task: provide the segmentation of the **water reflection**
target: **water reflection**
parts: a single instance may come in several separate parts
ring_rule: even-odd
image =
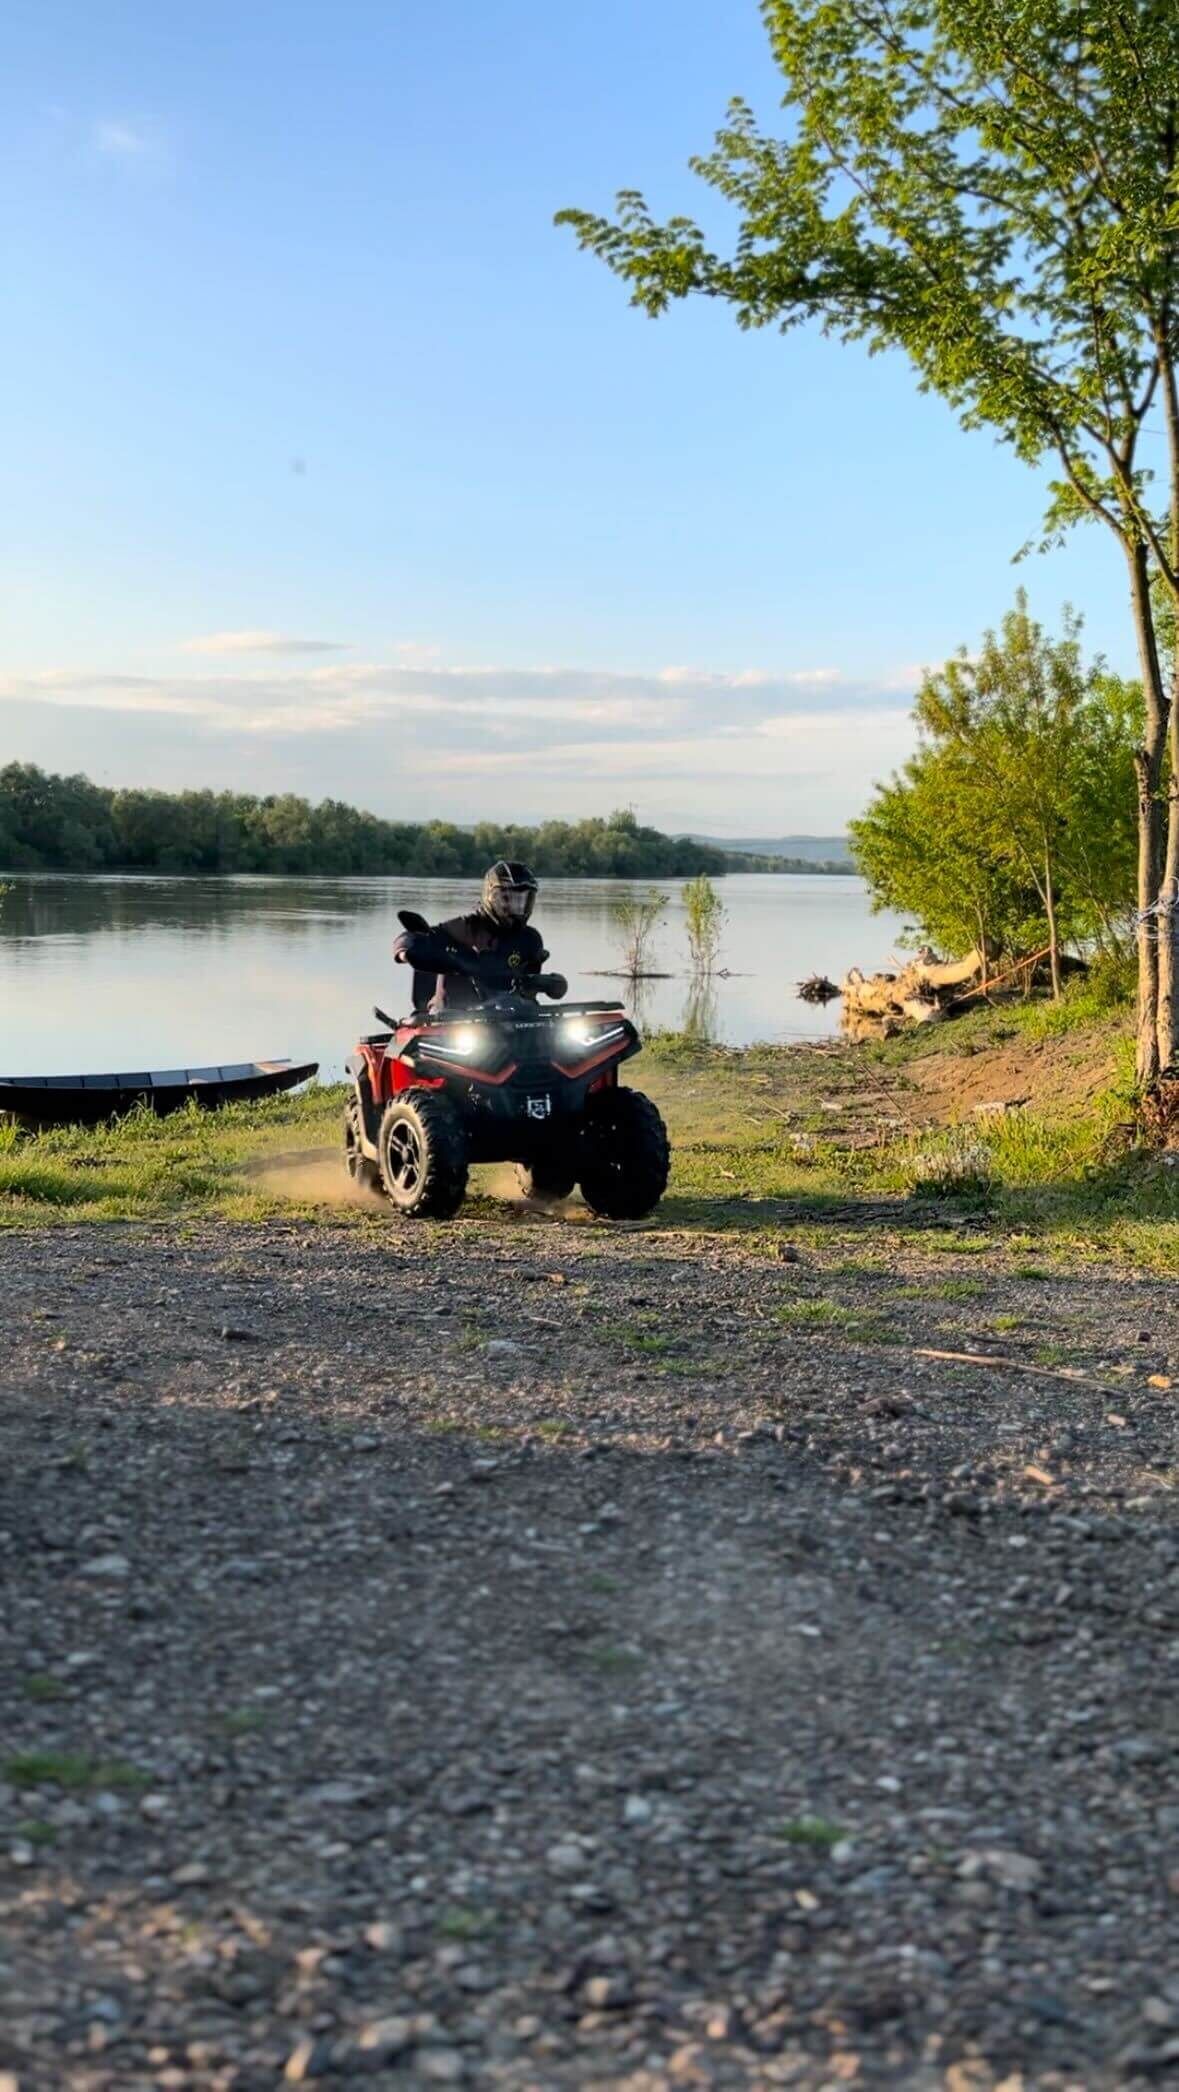
[[[693,976],[684,1002],[680,1028],[686,1037],[702,1044],[713,1043],[719,1037],[719,1009],[717,985],[714,976]]]
[[[0,1073],[52,1073],[276,1057],[315,1058],[334,1077],[377,1001],[396,1010],[407,1000],[408,984],[390,959],[398,906],[415,907],[433,922],[471,907],[477,896],[470,880],[313,879],[249,877],[190,879],[136,876],[7,875],[12,887],[0,912]],[[651,888],[615,881],[545,881],[536,920],[574,999],[599,999],[621,992],[642,1030],[681,1029],[724,1041],[830,1035],[837,1029],[839,1005],[811,1008],[796,999],[796,983],[814,970],[840,977],[852,963],[871,971],[886,961],[900,925],[872,915],[862,885],[853,878],[742,876],[726,880],[724,964],[732,973],[704,986],[691,977],[682,901],[665,883]],[[658,962],[670,977],[630,984],[618,977],[617,901],[627,893],[667,895],[667,910],[658,935]]]

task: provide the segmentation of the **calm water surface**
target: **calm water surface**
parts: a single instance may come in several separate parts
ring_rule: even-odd
[[[99,877],[10,874],[11,889],[0,905],[0,1074],[95,1072],[270,1058],[319,1059],[323,1079],[336,1079],[358,1033],[371,1027],[374,1000],[395,1013],[408,1005],[409,974],[390,961],[398,906],[411,906],[434,921],[475,904],[472,882],[447,880]],[[668,911],[655,943],[654,963],[672,977],[645,983],[625,997],[643,1027],[696,1028],[729,1043],[822,1036],[837,1029],[839,1003],[820,1010],[797,1001],[795,983],[817,970],[838,980],[852,963],[870,970],[889,958],[901,929],[899,918],[871,914],[863,884],[852,877],[741,875],[719,882],[728,915],[720,964],[731,972],[703,995],[692,988],[679,886],[603,880],[545,881],[535,920],[576,998],[616,992],[600,971],[619,964],[612,910],[622,894],[665,892]]]

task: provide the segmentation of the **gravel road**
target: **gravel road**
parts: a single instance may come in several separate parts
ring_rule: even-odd
[[[962,1239],[921,1250],[867,1234],[831,1250],[505,1216],[438,1229],[223,1225],[6,1234],[0,1244],[0,2084],[8,2092],[280,2087],[285,2083],[586,2087],[1123,2088],[1179,2077],[1179,1455],[1179,1302],[1159,1282],[1107,1270],[1061,1277]],[[967,1365],[915,1355],[919,1348],[989,1352],[1016,1364]]]

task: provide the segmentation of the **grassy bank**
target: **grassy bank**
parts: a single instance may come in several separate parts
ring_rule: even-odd
[[[658,1099],[672,1130],[675,1160],[671,1188],[656,1224],[695,1232],[739,1234],[753,1250],[773,1243],[783,1225],[813,1238],[968,1231],[973,1242],[1042,1247],[1048,1255],[1126,1258],[1149,1268],[1179,1271],[1179,1158],[1143,1155],[1131,1145],[1123,1022],[1078,1002],[976,1014],[951,1027],[873,1048],[757,1047],[738,1052],[672,1036],[655,1039],[635,1077]],[[337,1159],[341,1089],[320,1089],[209,1115],[194,1108],[162,1122],[145,1113],[108,1128],[30,1134],[0,1128],[0,1227],[109,1220],[149,1222],[215,1216],[257,1220],[280,1213],[368,1228],[386,1224],[373,1202],[349,1202]],[[977,1079],[1013,1049],[1027,1043],[1036,1093],[1022,1109],[959,1113],[954,1106],[954,1070]],[[1068,1094],[1067,1073],[1078,1058],[1105,1071],[1102,1088],[1079,1108]],[[481,1193],[503,1193],[507,1173],[475,1172],[469,1222],[484,1225],[496,1210]],[[939,1078],[936,1110],[921,1085],[932,1068]]]

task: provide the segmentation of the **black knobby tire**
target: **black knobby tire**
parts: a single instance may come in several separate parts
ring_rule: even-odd
[[[640,1092],[618,1087],[591,1098],[584,1122],[580,1186],[587,1204],[599,1215],[618,1220],[641,1218],[654,1208],[666,1189],[670,1167],[670,1147],[664,1122],[654,1103]]]
[[[382,1187],[392,1203],[402,1212],[417,1217],[449,1218],[457,1211],[465,1195],[468,1172],[467,1142],[458,1113],[448,1099],[428,1091],[400,1097],[386,1105],[378,1139]]]
[[[539,1202],[554,1202],[567,1199],[575,1189],[577,1174],[577,1164],[556,1155],[547,1155],[517,1165],[517,1178],[523,1197]]]
[[[346,1103],[343,1116],[343,1160],[346,1174],[357,1187],[367,1191],[379,1192],[381,1186],[379,1166],[365,1154],[361,1142],[362,1117],[359,1099],[354,1091]]]

